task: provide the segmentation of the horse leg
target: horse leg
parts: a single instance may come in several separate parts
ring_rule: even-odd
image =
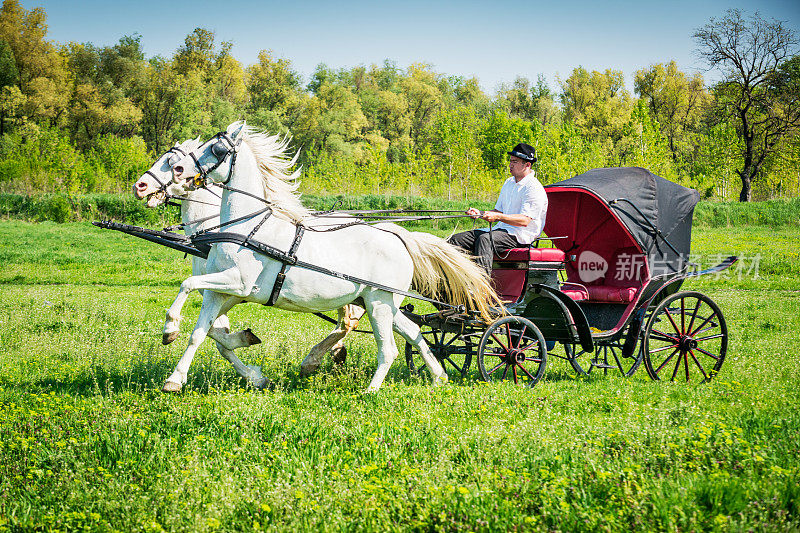
[[[357,327],[358,322],[364,311],[360,307],[348,304],[338,310],[338,322],[335,329],[324,339],[312,348],[301,364],[301,368],[300,372],[301,376],[308,376],[319,368],[323,355],[330,350],[333,356],[334,361],[338,364],[343,364],[346,356],[346,349],[343,344],[344,337],[351,331]]]
[[[239,347],[243,347],[262,342],[248,329],[233,335],[228,334],[229,328],[229,320],[226,314],[221,314],[214,323],[214,325],[209,331],[208,336],[215,340],[216,345],[221,356],[231,363],[238,375],[245,379],[252,387],[261,390],[266,387],[269,381],[263,374],[260,367],[255,365],[246,365],[236,356],[233,350]],[[237,345],[232,340],[239,334],[248,333],[258,341],[242,345]],[[226,313],[234,305],[240,302],[240,299],[231,297],[232,303],[226,302],[221,312]]]
[[[366,392],[376,392],[382,384],[391,366],[398,354],[398,350],[394,338],[392,329],[393,319],[398,310],[394,303],[391,295],[381,291],[371,298],[365,297],[366,311],[372,326],[378,350],[377,355],[378,366]]]
[[[398,311],[394,317],[394,330],[399,334],[407,341],[417,347],[433,379],[433,385],[440,385],[447,382],[448,377],[442,366],[432,353],[424,339],[418,326],[401,312]]]
[[[361,307],[353,304],[349,304],[343,307],[345,310],[344,317],[340,319],[345,331],[343,337],[347,335],[352,331],[356,329],[360,320],[366,311]],[[334,363],[341,365],[345,363],[347,352],[342,339],[331,349],[331,352]]]
[[[258,344],[262,342],[249,328],[232,334],[230,332],[230,323],[227,314],[227,310],[219,316],[210,330],[208,335],[214,339],[222,355],[222,348],[219,348],[220,342],[223,348],[227,348],[229,350],[233,350]],[[198,291],[202,297],[204,290],[199,288]]]
[[[188,370],[195,354],[200,345],[206,337],[213,324],[221,312],[226,301],[231,296],[210,291],[205,291],[203,302],[196,325],[190,337],[188,346],[173,372],[167,379],[162,389],[165,392],[179,392],[187,380]]]
[[[216,322],[209,332],[209,336],[211,336],[225,348],[232,350],[256,345],[262,343],[261,339],[254,334],[250,328],[231,334],[229,326],[220,326],[219,320],[224,318],[228,320],[223,316]]]
[[[195,290],[208,289],[229,289],[242,287],[241,276],[237,267],[223,271],[190,277],[183,281],[176,297],[166,314],[166,319],[162,336],[162,343],[166,345],[171,343],[178,337],[180,324],[182,318],[180,313],[190,293]]]

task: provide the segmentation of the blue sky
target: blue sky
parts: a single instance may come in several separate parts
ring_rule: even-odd
[[[115,44],[122,35],[140,33],[146,54],[171,56],[189,32],[199,26],[214,30],[218,41],[227,40],[234,42],[233,55],[247,65],[255,62],[259,50],[272,49],[277,56],[289,59],[306,80],[320,62],[335,68],[374,64],[390,58],[403,68],[414,62],[430,62],[436,71],[449,75],[477,76],[486,92],[492,94],[501,82],[511,82],[518,74],[534,80],[541,72],[555,89],[557,75],[564,79],[579,65],[591,70],[611,68],[624,71],[630,90],[634,71],[654,63],[675,59],[682,70],[693,72],[704,68],[694,52],[693,31],[732,6],[751,13],[755,7],[765,17],[783,20],[800,36],[800,0],[725,1],[711,0],[667,0],[655,2],[626,0],[533,2],[421,1],[296,1],[116,0],[20,0],[25,9],[42,6],[48,14],[49,38],[59,42],[91,42],[99,46]]]

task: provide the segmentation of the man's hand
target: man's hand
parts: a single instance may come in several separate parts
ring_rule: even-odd
[[[491,210],[487,210],[482,214],[481,218],[491,223],[497,222],[497,221],[501,220],[502,213],[498,211]]]
[[[484,214],[485,213],[473,207],[470,207],[466,212],[466,214],[470,216],[474,219],[481,218]]]

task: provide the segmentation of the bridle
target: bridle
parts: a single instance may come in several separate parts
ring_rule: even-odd
[[[164,182],[155,173],[148,169],[143,175],[148,175],[158,183],[159,187],[153,194],[163,193],[164,197],[164,204],[180,207],[180,203],[171,200],[187,201],[212,206],[218,206],[218,204],[214,204],[197,199],[190,198],[186,196],[171,195],[167,189],[172,180]],[[215,214],[210,216],[205,217],[189,222],[166,227],[165,230],[172,231],[191,225],[207,221],[217,217],[219,215]],[[176,154],[185,157],[191,155],[178,146],[174,146],[164,153],[160,159],[170,154]],[[207,191],[214,196],[221,199],[220,195],[217,194],[206,187]]]
[[[216,162],[207,167],[203,167],[200,163],[194,151],[187,154],[193,161],[198,170],[198,174],[192,179],[193,186],[197,188],[204,187],[209,180],[208,175],[222,165],[230,155],[231,159],[227,178],[223,181],[216,184],[221,185],[225,185],[231,180],[235,165],[239,147],[241,143],[241,138],[235,141],[224,131],[216,134],[212,139],[217,139],[211,146],[210,150],[212,155],[216,158]]]
[[[164,193],[165,197],[165,203],[169,205],[178,205],[173,202],[169,202],[171,198],[178,198],[168,194],[167,188],[171,181],[162,182],[161,179],[149,169],[143,173],[154,179],[159,186],[155,193]],[[179,154],[185,157],[189,154],[176,145],[163,154],[162,158],[169,154]]]

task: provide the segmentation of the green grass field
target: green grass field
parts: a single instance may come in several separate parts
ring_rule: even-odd
[[[180,253],[84,223],[55,224],[2,221],[0,231],[0,531],[113,531],[347,530],[776,531],[800,530],[800,294],[799,227],[696,227],[692,247],[705,268],[729,253],[743,254],[743,266],[724,277],[693,280],[683,286],[708,294],[723,308],[730,329],[731,345],[720,375],[708,385],[652,383],[643,368],[630,379],[597,373],[580,380],[564,361],[552,360],[544,380],[533,389],[479,382],[475,371],[467,381],[435,389],[409,374],[400,356],[379,394],[362,396],[376,364],[374,340],[363,334],[348,339],[349,361],[340,369],[328,360],[314,378],[300,379],[298,365],[309,349],[330,330],[319,318],[249,305],[231,311],[234,328],[251,327],[264,343],[238,352],[245,362],[261,365],[277,386],[272,392],[247,390],[209,341],[198,351],[184,394],[165,395],[158,391],[181,355],[201,302],[195,295],[186,306],[181,339],[165,348],[160,343],[164,312],[191,265]]]

